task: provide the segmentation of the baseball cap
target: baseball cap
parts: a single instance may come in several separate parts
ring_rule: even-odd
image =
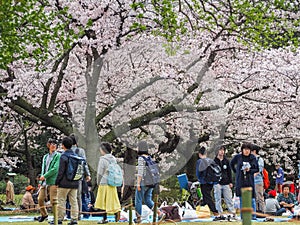
[[[30,191],[36,189],[31,185],[29,185],[26,187],[26,191]]]

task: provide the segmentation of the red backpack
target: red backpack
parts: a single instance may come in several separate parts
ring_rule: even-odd
[[[263,185],[265,190],[269,188],[270,186],[270,182],[268,172],[264,167],[262,172],[263,178]]]

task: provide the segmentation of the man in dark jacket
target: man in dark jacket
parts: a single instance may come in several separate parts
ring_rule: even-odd
[[[203,198],[203,202],[205,205],[207,204],[209,208],[212,212],[214,216],[215,216],[214,221],[222,220],[224,218],[220,216],[219,215],[218,211],[216,208],[212,198],[211,193],[214,184],[206,182],[205,177],[205,175],[208,165],[213,162],[213,160],[209,158],[206,157],[206,149],[203,147],[198,146],[197,145],[196,150],[198,153],[199,158],[196,165],[196,175],[200,184],[200,188],[202,193]]]
[[[60,160],[59,169],[56,181],[56,185],[58,185],[58,206],[60,210],[58,210],[58,224],[62,224],[65,215],[65,211],[60,209],[66,208],[65,207],[67,197],[69,198],[70,204],[72,208],[71,215],[71,221],[69,225],[79,224],[77,223],[78,215],[77,189],[79,185],[79,181],[75,181],[73,180],[71,181],[67,179],[67,172],[69,160],[70,155],[75,155],[71,148],[73,143],[72,139],[69,137],[64,137],[62,141],[62,147],[64,151],[65,152],[61,154]]]
[[[219,183],[214,185],[214,195],[216,207],[216,208],[221,215],[223,213],[222,204],[222,194],[223,196],[229,212],[230,213],[235,217],[235,213],[233,201],[232,196],[232,186],[233,188],[232,179],[232,173],[229,160],[226,158],[225,153],[225,147],[223,146],[219,146],[217,150],[217,154],[214,160],[221,168],[222,173],[222,177]]]
[[[256,210],[255,193],[254,174],[258,172],[259,170],[258,164],[256,158],[252,153],[251,155],[252,144],[250,143],[243,143],[241,147],[241,154],[238,154],[234,156],[230,163],[231,168],[234,173],[236,173],[236,185],[235,189],[236,193],[236,196],[240,197],[240,207],[242,208],[241,188],[247,187],[251,187],[252,189],[252,207],[254,213],[252,217],[255,221],[256,219]]]
[[[79,181],[79,185],[77,193],[78,209],[78,220],[82,219],[81,218],[81,214],[82,208],[86,208],[89,206],[85,205],[83,207],[83,204],[85,204],[85,202],[82,202],[82,195],[87,193],[88,192],[88,188],[87,183],[88,182],[91,180],[91,176],[88,165],[85,162],[84,169],[84,174],[83,178]],[[86,154],[84,149],[79,147],[78,146],[78,138],[73,132],[69,137],[72,139],[73,143],[72,147],[71,148],[75,154],[76,154],[86,160]]]

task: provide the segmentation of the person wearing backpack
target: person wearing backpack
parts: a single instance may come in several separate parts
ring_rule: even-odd
[[[214,160],[220,167],[222,172],[222,177],[219,183],[214,185],[214,196],[216,204],[216,208],[221,215],[223,213],[222,204],[222,195],[224,199],[229,212],[230,213],[232,214],[233,218],[235,218],[235,212],[232,194],[232,189],[233,185],[232,180],[232,172],[230,167],[230,163],[225,154],[225,146],[218,146],[217,150],[217,154]]]
[[[253,145],[255,144],[252,145],[251,154],[252,154],[256,157],[259,168],[259,172],[255,173],[254,176],[255,191],[256,197],[256,206],[257,212],[264,213],[265,207],[264,194],[264,190],[263,175],[262,175],[264,167],[264,163],[263,159],[259,156],[259,152],[260,148],[258,145]]]
[[[47,210],[45,206],[45,199],[47,199],[48,194],[50,198],[50,202],[53,208],[54,199],[55,201],[57,198],[57,187],[55,184],[58,172],[61,153],[57,152],[57,141],[54,139],[50,138],[47,142],[47,147],[49,152],[43,156],[42,163],[42,169],[41,174],[39,177],[39,182],[40,188],[38,196],[38,203],[40,210],[41,216],[37,217],[38,222],[42,222],[49,217],[48,216]]]
[[[65,208],[67,197],[69,200],[72,208],[71,215],[71,222],[67,225],[73,225],[77,224],[78,216],[77,190],[79,185],[79,180],[75,180],[70,178],[69,174],[74,174],[72,177],[76,174],[76,168],[80,165],[70,165],[74,163],[74,161],[70,159],[73,157],[78,157],[71,149],[73,142],[70,137],[64,137],[62,140],[62,147],[64,151],[61,155],[59,164],[59,168],[57,177],[55,183],[58,187],[58,209],[59,207],[58,214],[58,224],[62,224],[65,214],[64,208]],[[72,167],[74,171],[70,171]],[[54,220],[53,222],[49,224],[54,224]]]
[[[199,159],[197,160],[196,167],[196,175],[200,184],[200,187],[203,198],[203,203],[200,205],[205,205],[207,204],[210,210],[213,214],[215,216],[214,221],[219,221],[224,219],[224,217],[220,215],[216,207],[211,194],[214,184],[214,182],[207,181],[206,176],[208,169],[209,165],[213,163],[214,161],[206,156],[206,151],[205,147],[197,145],[196,149],[195,149],[198,153]]]
[[[258,164],[256,158],[252,153],[251,155],[252,144],[250,143],[243,143],[241,147],[241,153],[234,156],[230,162],[230,165],[232,170],[236,175],[236,184],[235,182],[236,187],[235,190],[236,194],[240,199],[240,208],[242,209],[241,187],[242,188],[247,187],[251,187],[252,189],[252,204],[253,212],[252,219],[256,221],[256,208],[255,195],[254,174],[260,171],[259,170]]]
[[[117,162],[115,157],[111,154],[112,148],[109,143],[101,143],[100,147],[100,151],[101,157],[100,156],[97,172],[97,180],[98,190],[95,203],[95,208],[102,210],[103,214],[103,219],[97,222],[100,224],[104,224],[108,223],[107,217],[107,213],[111,214],[115,214],[115,221],[118,222],[120,218],[121,207],[117,191],[117,186],[109,185],[109,170],[110,164],[117,166]]]
[[[91,179],[91,177],[88,165],[89,164],[85,163],[84,168],[84,173],[82,178],[79,182],[79,185],[77,193],[77,199],[79,212],[78,213],[78,220],[82,219],[81,218],[81,212],[83,207],[86,208],[87,208],[87,204],[83,201],[82,200],[82,195],[86,194],[88,192],[87,181],[88,183]],[[71,138],[73,142],[72,149],[74,153],[86,160],[86,156],[85,151],[83,148],[78,147],[78,138],[73,132],[69,137]],[[82,205],[85,204],[84,206]]]
[[[154,188],[159,188],[158,185],[157,181],[153,180],[152,174],[148,173],[147,170],[147,161],[151,161],[153,166],[154,162],[149,155],[148,150],[148,145],[146,141],[140,141],[138,144],[138,156],[137,175],[137,179],[135,197],[135,206],[136,216],[135,223],[141,223],[142,207],[143,202],[151,209],[153,209],[154,205],[154,203],[152,199],[152,195]],[[158,210],[157,213],[160,222],[164,219],[165,215],[162,211]]]

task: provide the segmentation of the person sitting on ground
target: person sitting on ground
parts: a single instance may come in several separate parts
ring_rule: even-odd
[[[89,180],[89,182],[87,182],[88,190],[85,194],[83,191],[82,196],[82,202],[85,204],[82,204],[82,210],[84,213],[83,218],[87,218],[86,219],[90,217],[90,214],[86,212],[91,212],[92,208],[94,207],[95,199],[94,192],[93,194],[92,188],[92,184]]]
[[[269,215],[277,215],[276,213],[280,208],[280,206],[278,202],[275,198],[276,198],[276,190],[272,190],[268,192],[268,197],[265,202],[265,213]]]
[[[35,208],[35,203],[34,203],[32,195],[35,189],[32,185],[30,185],[26,187],[26,191],[22,199],[22,205],[19,207],[22,209],[28,209]]]
[[[279,216],[280,216],[284,213],[290,211],[292,214],[294,210],[294,206],[297,205],[297,202],[295,197],[294,194],[290,193],[290,186],[287,184],[286,184],[282,186],[283,192],[284,193],[279,194],[277,198],[277,200],[279,203],[281,207],[277,212],[276,214]]]

